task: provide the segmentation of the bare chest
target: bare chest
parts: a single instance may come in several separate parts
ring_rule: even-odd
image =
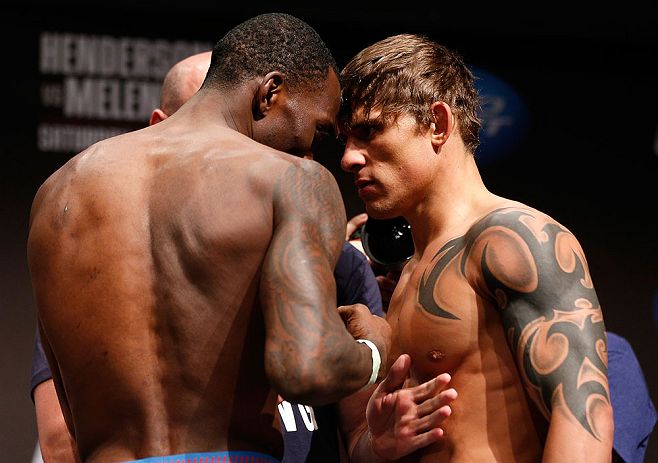
[[[448,249],[421,259],[417,266],[405,275],[393,297],[388,315],[388,321],[392,325],[400,352],[410,354],[413,360],[413,374],[420,383],[440,373],[448,372],[454,375],[456,371],[472,369],[474,374],[482,369],[482,343],[488,344],[496,340],[505,342],[499,313],[490,300],[482,295],[478,288],[478,279],[469,266],[462,260],[463,252],[457,248]]]

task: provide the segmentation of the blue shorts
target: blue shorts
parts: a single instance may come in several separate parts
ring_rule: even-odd
[[[264,454],[254,452],[242,451],[224,451],[222,452],[189,453],[169,456],[163,456],[147,458],[123,463],[280,463],[279,460]]]

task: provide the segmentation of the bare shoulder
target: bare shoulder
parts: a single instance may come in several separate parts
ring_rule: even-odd
[[[78,171],[80,160],[96,148],[92,146],[72,158],[47,178],[37,191],[33,200],[31,212],[30,225],[36,216],[45,208],[52,203],[53,198],[66,189],[76,175]]]
[[[336,180],[329,170],[315,161],[296,157],[261,145],[254,153],[259,161],[254,162],[251,170],[252,176],[256,182],[271,184],[275,203],[281,207],[299,212],[306,211],[312,211],[316,207],[322,207],[329,208],[342,207],[342,198]]]
[[[271,150],[262,156],[263,162],[258,163],[256,169],[264,174],[258,178],[266,176],[271,184],[273,219],[276,237],[289,243],[303,244],[312,248],[319,247],[318,252],[323,253],[329,252],[336,260],[343,243],[346,223],[346,216],[341,194],[333,175],[317,162]]]
[[[605,328],[601,308],[581,245],[570,231],[551,217],[537,210],[518,203],[510,203],[485,215],[472,229],[477,257],[470,262],[474,275],[479,272],[479,289],[494,302],[500,310],[502,322],[528,394],[548,420],[559,409],[558,415],[568,417],[576,426],[600,441],[605,434],[610,406],[606,372]]]
[[[38,215],[47,216],[50,221],[55,220],[54,216],[63,210],[69,210],[76,205],[80,205],[91,198],[98,197],[97,192],[104,187],[113,191],[117,190],[107,184],[116,182],[117,178],[116,171],[125,167],[118,161],[123,158],[134,157],[135,150],[130,149],[139,138],[132,133],[128,133],[97,142],[73,157],[45,180],[36,193],[32,204],[30,225]],[[141,175],[134,169],[123,169],[136,175]]]
[[[509,298],[541,292],[564,291],[566,287],[572,285],[592,287],[589,270],[582,247],[574,235],[564,226],[548,215],[523,204],[509,201],[483,215],[481,219],[473,224],[466,235],[464,245],[467,250],[467,257],[470,280],[497,302],[499,307],[506,307]]]
[[[315,162],[306,160],[299,160],[299,162],[293,163],[283,172],[276,184],[274,190],[275,218],[279,219],[285,219],[304,224],[304,229],[308,226],[320,235],[325,235],[326,239],[334,241],[336,236],[344,237],[346,222],[345,212],[341,195],[335,180],[329,171]]]
[[[292,194],[301,200],[318,201],[327,206],[331,206],[341,201],[337,184],[332,174],[325,168],[316,162],[302,159],[286,168],[278,182],[279,186],[278,193],[282,195],[281,200]]]
[[[337,188],[337,184],[332,174],[323,166],[315,161],[301,158],[266,147],[261,145],[260,149],[256,150],[256,154],[260,160],[256,168],[266,175],[259,175],[258,178],[264,178],[271,177],[275,180],[280,181],[294,177],[309,184],[315,184],[319,187]]]
[[[539,210],[517,201],[507,200],[502,200],[496,203],[495,202],[495,207],[491,208],[487,213],[483,215],[483,219],[498,218],[496,219],[503,220],[508,219],[513,220],[520,215],[527,217],[530,220],[541,222],[556,222],[548,215]]]
[[[548,215],[536,209],[515,201],[504,200],[480,217],[481,218],[473,223],[467,234],[472,239],[481,238],[490,233],[507,235],[512,234],[523,236],[524,240],[533,239],[541,243],[549,241],[551,236],[561,235],[574,237],[572,233],[564,226]]]

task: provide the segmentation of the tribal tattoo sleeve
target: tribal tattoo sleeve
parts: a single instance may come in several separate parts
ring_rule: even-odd
[[[454,315],[438,305],[433,290],[449,262],[458,262],[460,271],[482,296],[494,302],[500,310],[503,324],[522,378],[531,397],[548,420],[556,407],[572,415],[591,435],[600,440],[595,418],[597,406],[610,404],[607,376],[607,346],[603,317],[581,246],[570,232],[545,215],[528,209],[504,208],[492,212],[475,224],[466,235],[449,241],[439,252],[421,280],[419,291],[419,303],[424,310],[439,317],[457,319]]]

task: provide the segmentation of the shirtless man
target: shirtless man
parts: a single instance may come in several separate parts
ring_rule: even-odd
[[[71,463],[80,462],[75,444],[72,439],[63,417],[55,389],[50,369],[47,363],[38,331],[35,340],[31,378],[31,395],[34,402],[41,455],[44,462]],[[153,110],[150,118],[149,125],[160,122],[176,112],[189,98],[198,91],[207,73],[212,53],[208,51],[190,56],[175,64],[166,75],[161,89],[160,102],[160,107]]]
[[[274,462],[282,456],[282,441],[275,410],[278,391],[286,400],[312,405],[332,403],[384,375],[374,367],[373,352],[377,351],[386,364],[390,330],[382,318],[371,316],[364,305],[352,308],[363,315],[354,321],[372,344],[359,343],[348,333],[337,311],[333,268],[344,243],[345,219],[340,193],[329,172],[306,159],[321,136],[332,133],[339,108],[340,89],[333,58],[315,32],[305,23],[286,15],[261,15],[234,28],[215,47],[211,66],[203,86],[176,114],[151,127],[100,142],[72,159],[45,182],[34,199],[27,252],[38,309],[40,334],[67,424],[75,439],[82,462],[157,461],[201,456],[250,455]]]
[[[548,216],[521,203],[496,196],[484,187],[473,154],[478,142],[477,98],[472,76],[459,56],[426,38],[404,34],[380,41],[359,53],[343,70],[343,103],[338,124],[346,143],[341,167],[354,174],[355,182],[368,214],[377,219],[403,216],[410,222],[416,253],[403,271],[386,315],[394,331],[391,359],[401,352],[409,353],[413,361],[409,384],[420,383],[440,372],[449,372],[460,397],[452,404],[453,416],[444,423],[445,435],[437,442],[413,454],[406,461],[429,462],[610,462],[612,448],[613,426],[607,375],[607,352],[603,318],[581,245],[567,229]],[[367,451],[379,452],[377,427],[370,423],[370,431],[355,427],[348,438],[353,461],[368,461]],[[371,400],[368,413],[378,405]]]

